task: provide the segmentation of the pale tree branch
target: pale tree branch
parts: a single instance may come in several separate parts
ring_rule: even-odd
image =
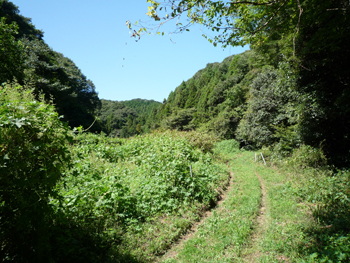
[[[338,10],[343,11],[348,11],[348,9],[346,8],[334,8],[332,9],[326,9],[326,11],[340,11]]]
[[[264,3],[257,2],[245,1],[237,1],[235,2],[231,2],[230,4],[231,6],[239,4],[245,4],[258,6],[261,5],[272,5],[277,3],[281,1],[262,2]]]
[[[293,39],[293,57],[295,57],[295,40],[297,35],[299,31],[299,27],[302,13],[303,13],[303,10],[300,3],[300,0],[297,0],[299,9],[299,16],[297,25],[295,33]]]
[[[224,27],[211,25],[211,18],[208,22],[202,19],[206,14],[205,10],[209,9],[216,6],[216,4],[223,4],[222,15],[230,16],[230,13],[238,6],[250,5],[255,6],[271,6],[276,5],[276,11],[266,19],[264,24],[262,21],[260,27],[250,33],[254,35],[266,28],[277,15],[280,10],[289,0],[278,0],[268,1],[264,0],[258,1],[227,1],[226,3],[218,2],[213,2],[209,0],[199,0],[188,3],[188,2],[184,0],[178,1],[174,0],[167,3],[166,7],[164,5],[159,9],[157,5],[154,9],[154,14],[150,17],[157,21],[164,20],[159,24],[153,28],[147,27],[143,27],[138,32],[134,30],[132,36],[140,38],[141,34],[143,34],[142,29],[146,33],[145,29],[153,31],[153,30],[157,30],[159,35],[159,28],[164,24],[174,19],[178,20],[176,23],[177,29],[172,33],[178,33],[188,29],[193,24],[198,22],[207,27],[212,28],[218,31],[221,30],[227,31],[228,30],[233,30],[244,31],[242,29],[229,22],[228,25],[222,26]],[[171,6],[172,11],[160,19],[156,11],[160,11],[164,8],[165,11]],[[184,26],[179,22],[182,16],[185,12],[192,12],[192,15],[188,14],[187,17],[187,22]]]

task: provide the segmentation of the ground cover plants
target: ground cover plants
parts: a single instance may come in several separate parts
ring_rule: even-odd
[[[220,206],[213,211],[213,215],[205,219],[203,223],[192,237],[185,241],[183,246],[176,251],[175,256],[164,258],[162,262],[299,262],[303,260],[303,256],[300,250],[306,239],[304,230],[311,224],[312,218],[307,213],[308,209],[298,202],[301,200],[296,197],[289,177],[280,172],[275,168],[267,167],[261,163],[254,163],[254,153],[247,151],[239,151],[237,143],[233,140],[227,140],[218,143],[215,151],[225,159],[231,160],[228,164],[233,175],[231,186],[226,194],[226,198]]]
[[[300,252],[303,256],[302,262],[348,262],[350,259],[350,171],[345,169],[340,170],[327,166],[325,157],[321,150],[304,145],[298,149],[294,150],[293,154],[289,157],[277,162],[283,173],[289,175],[291,181],[290,188],[303,206],[308,206],[313,218],[312,224],[305,225],[303,232],[305,236],[305,241],[301,248]]]
[[[208,150],[210,143],[196,133],[165,132],[136,137],[128,140],[92,135],[78,135],[72,149],[74,167],[68,171],[60,189],[63,205],[53,202],[58,211],[68,219],[69,234],[73,234],[71,227],[72,223],[89,235],[74,235],[69,239],[66,232],[62,234],[72,251],[61,251],[60,256],[78,261],[85,257],[85,261],[140,262],[315,262],[346,262],[349,258],[349,175],[346,171],[332,173],[322,160],[323,155],[308,147],[302,147],[288,159],[274,160],[275,167],[266,155],[267,167],[261,162],[254,163],[254,153],[240,150],[237,142],[233,140],[219,141],[213,149],[214,155],[199,150],[192,145]],[[172,250],[173,245],[196,221],[200,220],[204,210],[212,206],[218,195],[218,189],[224,189],[228,179],[227,170],[222,165],[228,161],[229,168],[233,173],[232,184],[222,205],[213,210],[212,214],[201,223],[195,234],[169,257],[165,253]]]
[[[273,161],[267,156],[266,160],[269,167],[258,166],[257,171],[265,182],[268,197],[270,222],[260,242],[260,248],[265,254],[260,258],[260,262],[279,262],[284,259],[290,262],[348,262],[350,258],[349,220],[350,202],[349,170],[339,170],[327,165],[325,156],[322,150],[303,145],[299,148],[294,150],[292,154],[288,157],[278,159],[274,156]]]
[[[148,261],[160,254],[199,217],[201,212],[214,204],[221,188],[227,183],[228,175],[224,165],[217,164],[210,153],[204,153],[200,150],[193,147],[185,137],[175,132],[165,132],[136,137],[128,140],[124,139],[116,139],[89,134],[80,134],[75,137],[75,142],[71,147],[73,162],[73,167],[66,172],[65,176],[58,187],[62,199],[53,199],[51,203],[56,209],[61,218],[60,222],[69,225],[75,224],[86,233],[88,229],[93,240],[102,239],[107,243],[103,246],[111,247],[108,252],[102,249],[102,253],[106,254],[110,253],[111,258],[118,261],[121,256],[128,255],[130,261],[144,260]],[[70,248],[75,247],[74,251],[86,251],[84,236],[76,243],[77,237],[71,237],[72,245],[68,242],[70,232],[62,233]],[[56,255],[63,257],[72,257],[70,250],[62,250]]]
[[[193,133],[164,132],[135,137],[129,140],[125,139],[110,138],[103,135],[83,134],[81,128],[72,131],[62,123],[53,106],[35,99],[31,90],[15,84],[4,84],[1,88],[0,118],[1,132],[1,167],[0,218],[1,258],[5,261],[26,262],[30,261],[43,262],[140,262],[151,261],[160,254],[194,222],[200,217],[201,213],[214,204],[218,196],[227,183],[229,176],[224,164],[217,163],[210,151],[211,146],[215,140],[211,137]]]

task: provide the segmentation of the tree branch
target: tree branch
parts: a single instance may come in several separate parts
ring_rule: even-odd
[[[279,2],[280,1],[274,1],[262,3],[257,2],[245,1],[238,1],[236,2],[231,2],[230,5],[230,9],[231,7],[231,6],[239,4],[245,4],[258,6],[259,5],[272,5]]]
[[[297,0],[299,9],[299,16],[297,25],[294,37],[293,38],[293,57],[295,57],[295,43],[296,35],[298,34],[299,30],[299,28],[301,17],[303,10],[300,3],[300,0]]]
[[[274,17],[276,17],[276,16],[279,11],[285,4],[287,0],[285,0],[282,4],[276,11],[269,19],[266,23],[259,28],[253,32],[251,33],[254,34],[255,34],[260,31],[264,28],[271,22]]]
[[[342,11],[346,11],[349,9],[345,8],[334,8],[332,9],[326,9],[326,11],[340,11],[338,10]]]

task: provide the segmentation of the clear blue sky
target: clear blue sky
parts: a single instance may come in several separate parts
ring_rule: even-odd
[[[135,98],[150,99],[162,102],[183,80],[188,80],[199,70],[205,67],[207,63],[221,62],[225,57],[243,52],[249,48],[229,47],[224,50],[220,47],[215,47],[203,38],[200,26],[196,26],[189,32],[173,35],[170,42],[169,36],[145,35],[137,42],[132,38],[126,25],[126,21],[135,22],[139,20],[148,21],[146,14],[148,5],[146,0],[58,0],[11,0],[19,9],[21,15],[31,18],[34,25],[44,32],[44,40],[52,49],[73,60],[87,78],[93,81],[100,98],[114,100],[130,100]],[[165,30],[171,30],[174,26],[168,25]]]

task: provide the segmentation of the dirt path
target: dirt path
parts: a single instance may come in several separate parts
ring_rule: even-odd
[[[267,195],[266,188],[262,179],[259,174],[256,172],[255,173],[260,183],[261,193],[261,199],[260,208],[258,212],[258,215],[256,219],[256,225],[250,242],[247,246],[248,248],[246,253],[244,256],[244,261],[249,262],[256,262],[260,257],[262,253],[260,248],[259,241],[261,237],[264,233],[266,228],[266,219]]]
[[[300,234],[300,227],[301,223],[310,224],[310,219],[306,217],[294,195],[294,190],[290,188],[289,179],[282,173],[277,172],[264,166],[256,165],[251,161],[251,157],[248,152],[243,154],[241,159],[236,162],[230,167],[234,173],[234,181],[231,173],[229,186],[215,208],[205,213],[200,222],[196,223],[166,254],[157,261],[180,262],[227,262],[243,262],[247,263],[262,262],[293,262],[300,258],[298,250],[303,238]]]
[[[182,249],[187,240],[191,239],[196,233],[198,229],[205,221],[208,217],[212,216],[214,210],[219,212],[222,208],[222,204],[225,200],[233,184],[233,174],[230,170],[230,176],[226,191],[220,195],[216,204],[215,207],[205,212],[202,217],[200,221],[193,224],[191,228],[188,230],[187,234],[184,235],[178,240],[176,242],[166,254],[159,258],[156,262],[160,262],[164,261],[169,258],[175,258],[180,250]]]

